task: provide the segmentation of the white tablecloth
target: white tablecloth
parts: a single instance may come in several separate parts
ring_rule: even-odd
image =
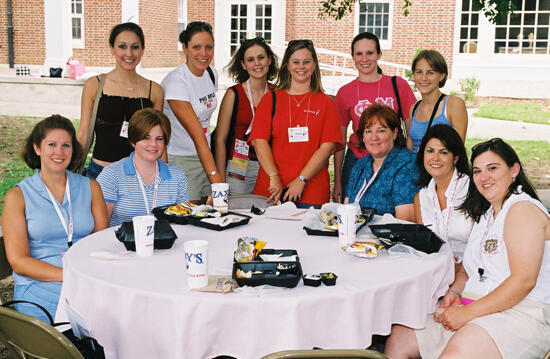
[[[260,357],[272,352],[288,349],[310,349],[315,346],[326,348],[365,348],[369,346],[372,334],[389,334],[393,322],[416,328],[423,328],[426,315],[435,310],[437,298],[444,294],[454,275],[452,259],[448,249],[423,257],[408,255],[400,257],[380,256],[374,259],[364,259],[345,254],[339,247],[337,237],[307,236],[300,221],[284,221],[254,216],[248,225],[218,232],[192,226],[172,225],[179,237],[170,250],[156,251],[152,257],[108,261],[90,257],[90,253],[102,250],[124,250],[123,246],[115,237],[113,227],[79,240],[64,256],[64,280],[56,321],[66,320],[64,309],[65,298],[88,321],[93,335],[105,348],[107,358],[210,358],[223,354],[243,359]],[[298,250],[304,273],[335,272],[338,276],[336,286],[307,287],[301,282],[294,289],[272,288],[244,293],[217,294],[189,291],[186,282],[183,241],[204,238],[209,242],[209,273],[227,274],[231,272],[236,240],[243,235],[253,236],[267,242],[266,248]],[[359,234],[370,233],[367,226]],[[381,217],[376,217],[373,223],[381,223]]]

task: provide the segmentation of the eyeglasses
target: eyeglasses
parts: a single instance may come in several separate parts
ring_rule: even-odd
[[[298,40],[293,40],[289,41],[288,46],[293,46],[297,44],[303,44],[307,46],[313,46],[313,42],[311,40],[307,39],[296,39]]]
[[[250,43],[251,42],[256,42],[265,43],[265,39],[262,37],[259,36],[251,39],[244,39],[241,41],[241,45],[246,45]]]
[[[190,30],[197,27],[202,28],[208,31],[212,31],[212,27],[209,23],[201,21],[194,21],[192,22],[191,22],[187,25],[186,30]]]

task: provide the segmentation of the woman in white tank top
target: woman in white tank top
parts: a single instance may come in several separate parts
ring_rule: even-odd
[[[550,215],[540,202],[536,193],[526,176],[517,155],[511,147],[499,138],[475,145],[472,150],[472,175],[467,197],[461,209],[476,221],[465,251],[463,264],[433,318],[428,317],[425,329],[415,330],[395,324],[385,350],[389,358],[408,357],[436,358],[451,356],[465,358],[541,358],[550,346]]]

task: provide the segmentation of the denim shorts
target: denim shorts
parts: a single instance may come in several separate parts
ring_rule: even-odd
[[[99,174],[100,174],[104,167],[100,165],[91,159],[88,167],[86,170],[86,176],[91,179],[93,179],[95,180]]]

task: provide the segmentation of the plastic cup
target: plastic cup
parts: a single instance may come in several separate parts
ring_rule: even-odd
[[[212,190],[213,208],[219,211],[228,211],[228,206],[229,184],[227,183],[213,183],[211,186]]]
[[[145,216],[139,216],[133,217],[133,223],[134,235],[136,251],[137,256],[144,257],[153,255],[154,247],[154,231],[155,217],[150,215]]]
[[[338,207],[337,212],[338,231],[339,237],[339,242],[342,248],[343,247],[347,246],[355,241],[356,237],[356,224],[357,206],[350,204],[343,204]]]
[[[208,241],[204,240],[192,240],[184,242],[184,249],[187,272],[187,279],[189,288],[202,288],[208,285]]]

